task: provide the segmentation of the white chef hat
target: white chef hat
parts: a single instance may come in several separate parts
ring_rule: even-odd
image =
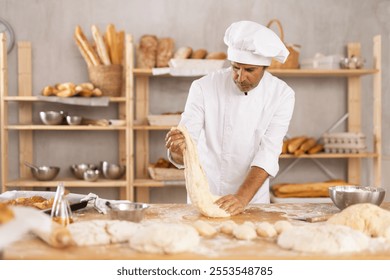
[[[268,66],[270,65],[273,58],[281,63],[285,62],[289,54],[289,52],[282,41],[280,39],[271,29],[257,23],[249,21],[240,21],[234,23],[229,26],[225,33],[224,40],[225,43],[228,47],[228,60],[236,62],[246,64]]]

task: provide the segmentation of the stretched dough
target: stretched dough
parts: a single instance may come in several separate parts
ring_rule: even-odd
[[[204,215],[208,217],[227,217],[231,215],[220,208],[214,203],[219,197],[211,194],[207,178],[200,164],[198,156],[197,148],[187,130],[184,126],[180,126],[176,128],[183,133],[185,138],[186,148],[184,152],[185,178],[186,184],[186,188],[189,195],[191,201],[193,205],[197,207],[200,212]]]
[[[358,204],[352,205],[346,208],[339,213],[335,215],[328,219],[327,223],[334,224],[345,225],[362,232],[370,236],[375,237],[383,237],[390,242],[390,211],[385,210],[373,204],[366,203],[362,204]]]
[[[369,246],[370,238],[361,232],[354,230],[346,226],[330,224],[315,224],[317,225],[296,226],[281,233],[278,237],[277,244],[283,248],[302,252],[335,254],[342,253],[347,253],[358,252],[367,249]]]
[[[141,252],[149,253],[170,254],[184,252],[193,250],[199,243],[200,239],[197,231],[192,226],[184,224],[166,223],[155,223],[146,225],[130,237],[129,242],[131,248]]]

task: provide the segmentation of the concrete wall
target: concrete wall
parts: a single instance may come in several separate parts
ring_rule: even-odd
[[[390,121],[390,112],[385,108],[390,105],[389,90],[389,66],[390,1],[376,0],[239,0],[117,0],[113,1],[95,0],[40,0],[22,1],[0,0],[0,16],[8,21],[14,29],[17,41],[31,41],[33,49],[33,91],[36,96],[45,85],[66,81],[81,82],[88,80],[86,66],[73,40],[74,26],[79,25],[90,35],[90,25],[97,24],[102,30],[109,23],[114,23],[117,27],[133,35],[136,43],[143,34],[154,34],[160,37],[170,36],[175,39],[177,47],[189,45],[194,48],[205,48],[210,51],[224,51],[223,35],[225,30],[232,22],[245,19],[265,24],[272,18],[278,18],[283,24],[286,42],[302,44],[301,59],[312,57],[318,52],[325,54],[345,54],[345,47],[348,42],[360,42],[367,67],[372,67],[372,37],[378,34],[382,35],[382,58],[383,72],[382,76],[383,124],[383,173],[382,184],[390,192],[390,175],[386,172],[390,163]],[[290,78],[286,81],[295,89],[297,98],[296,107],[289,134],[294,135],[304,134],[318,137],[345,113],[346,107],[346,83],[344,79],[317,78],[313,79]],[[98,162],[102,160],[116,161],[116,135],[108,133],[40,132],[34,134],[35,163],[56,164],[62,167],[61,175],[68,175],[70,164],[81,162]],[[151,84],[151,99],[150,110],[154,113],[182,110],[191,79],[155,78]],[[289,172],[277,178],[276,182],[286,181],[299,182],[329,179],[310,161],[302,161]],[[116,107],[101,110],[50,104],[40,104],[34,107],[35,119],[41,109],[62,109],[94,118],[115,116]],[[371,142],[372,122],[372,77],[365,77],[363,81],[363,130]],[[185,193],[182,188],[153,190],[151,202],[185,202]],[[17,91],[16,48],[9,54],[9,93],[14,96]],[[163,132],[153,132],[151,162],[164,155]],[[17,173],[17,133],[10,133],[10,176],[15,177]],[[321,160],[338,177],[343,178],[346,173],[345,168],[346,162],[342,160]],[[363,183],[367,184],[372,180],[370,160],[364,164]],[[92,190],[107,198],[117,198],[117,193],[112,190]],[[16,122],[17,116],[11,109],[10,120]],[[283,170],[290,161],[285,160],[280,163]],[[90,189],[72,191],[89,193]],[[346,128],[341,126],[340,131]]]

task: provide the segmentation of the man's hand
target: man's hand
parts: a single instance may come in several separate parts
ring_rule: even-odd
[[[165,145],[166,147],[170,152],[173,158],[176,162],[181,163],[183,162],[183,152],[186,146],[185,141],[184,135],[177,129],[172,129],[166,134],[165,141]]]
[[[227,212],[231,215],[236,215],[244,211],[247,204],[243,202],[243,199],[236,195],[227,195],[220,198],[215,202],[219,207]]]

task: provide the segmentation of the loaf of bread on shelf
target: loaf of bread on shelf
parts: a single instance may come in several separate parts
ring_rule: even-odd
[[[329,187],[337,185],[348,184],[343,180],[329,180],[331,181],[320,182],[298,183],[286,183],[276,184],[271,186],[271,190],[276,197],[329,197],[329,190],[328,192]]]
[[[299,147],[299,148],[294,151],[294,155],[297,156],[301,155],[305,153],[310,149],[314,147],[317,143],[317,140],[311,137],[309,138],[307,138]]]
[[[92,25],[91,28],[92,35],[94,40],[97,52],[101,60],[104,65],[111,65],[111,62],[109,54],[107,48],[100,31],[96,25]]]
[[[159,67],[168,67],[168,63],[171,58],[172,58],[174,54],[174,50],[175,46],[174,41],[172,38],[162,38],[158,40],[157,53],[156,66]]]
[[[223,60],[227,58],[227,54],[224,52],[211,52],[207,54],[206,59],[219,59]]]
[[[80,26],[76,26],[74,34],[74,38],[77,45],[88,66],[94,66],[101,65],[102,63],[98,55],[89,42],[86,37]]]
[[[298,150],[301,145],[307,140],[307,137],[305,136],[297,136],[299,137],[294,137],[289,140],[288,139],[287,149],[288,153],[294,154],[293,153],[297,150]]]
[[[322,144],[317,144],[311,148],[306,152],[309,154],[315,154],[320,152],[324,149],[324,145]]]
[[[193,51],[190,58],[193,59],[202,59],[206,58],[206,57],[208,53],[206,49],[198,49]]]
[[[52,86],[50,85],[45,87],[42,91],[42,96],[46,96],[69,97],[77,96],[88,97],[97,97],[102,96],[102,92],[99,88],[95,88],[93,84],[88,82],[77,84],[77,85],[71,82],[68,82],[64,83],[57,83],[56,85]]]
[[[140,68],[149,68],[147,69],[154,68],[156,65],[156,58],[157,54],[158,40],[156,36],[154,35],[143,35],[140,40],[140,42],[137,48],[136,57],[137,63],[137,67]]]
[[[179,47],[174,54],[173,58],[178,59],[187,59],[191,57],[193,50],[191,47]]]

